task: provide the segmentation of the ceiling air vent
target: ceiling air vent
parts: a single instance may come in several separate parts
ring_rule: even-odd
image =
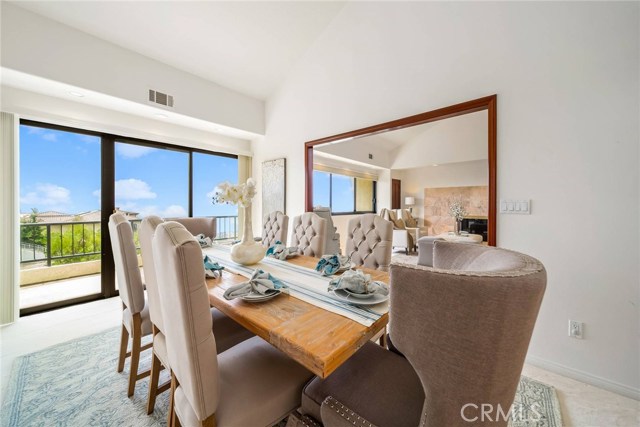
[[[149,89],[149,101],[159,104],[164,106],[173,107],[174,103],[173,100],[173,96],[157,91]]]

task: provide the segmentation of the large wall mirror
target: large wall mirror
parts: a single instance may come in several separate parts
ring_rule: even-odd
[[[351,216],[367,212],[379,212],[383,209],[409,209],[423,235],[449,234],[457,224],[448,212],[451,204],[457,201],[463,203],[466,213],[461,230],[482,235],[484,244],[496,246],[496,154],[497,94],[345,133],[311,141],[305,143],[306,192],[305,196],[306,210],[311,211],[318,206],[330,207],[335,225],[344,236],[347,231],[339,229]]]

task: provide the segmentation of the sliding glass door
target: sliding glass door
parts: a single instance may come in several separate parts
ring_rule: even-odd
[[[122,212],[131,222],[136,242],[138,225],[145,216],[153,214],[166,218],[193,216],[212,216],[217,218],[218,239],[234,239],[237,235],[237,209],[233,206],[211,204],[211,197],[215,186],[222,181],[238,182],[238,157],[166,144],[24,120],[20,127],[20,164],[21,254],[20,307],[22,315],[116,295],[118,291],[108,228],[108,217],[116,210]]]
[[[20,309],[27,312],[37,307],[46,308],[54,306],[62,301],[77,301],[101,295],[101,244],[102,230],[100,221],[101,203],[101,137],[91,134],[38,127],[22,124],[20,130]]]

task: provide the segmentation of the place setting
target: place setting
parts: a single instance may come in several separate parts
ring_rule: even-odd
[[[224,292],[223,297],[227,300],[231,300],[239,298],[245,301],[254,303],[267,301],[274,298],[282,293],[289,293],[288,286],[271,274],[260,269],[256,269],[248,281],[237,284],[230,287]]]
[[[355,305],[363,306],[376,305],[387,301],[389,297],[389,291],[388,287],[384,282],[371,280],[371,275],[365,273],[361,270],[353,270],[349,269],[340,276],[333,279],[329,282],[328,292],[332,293],[333,297],[343,302]]]
[[[284,261],[293,258],[297,257],[299,254],[296,247],[288,247],[280,241],[276,241],[274,244],[267,249],[265,256],[279,260]]]

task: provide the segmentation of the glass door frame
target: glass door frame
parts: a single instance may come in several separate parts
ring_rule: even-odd
[[[184,152],[188,153],[188,216],[193,217],[193,153],[199,153],[239,159],[237,155],[212,151],[143,139],[130,137],[54,124],[27,119],[20,119],[20,125],[42,128],[99,137],[101,146],[101,229],[107,231],[101,235],[101,292],[74,298],[20,309],[20,317],[60,308],[117,296],[119,292],[115,286],[115,267],[108,225],[110,215],[115,211],[115,143],[119,142],[150,147]]]

